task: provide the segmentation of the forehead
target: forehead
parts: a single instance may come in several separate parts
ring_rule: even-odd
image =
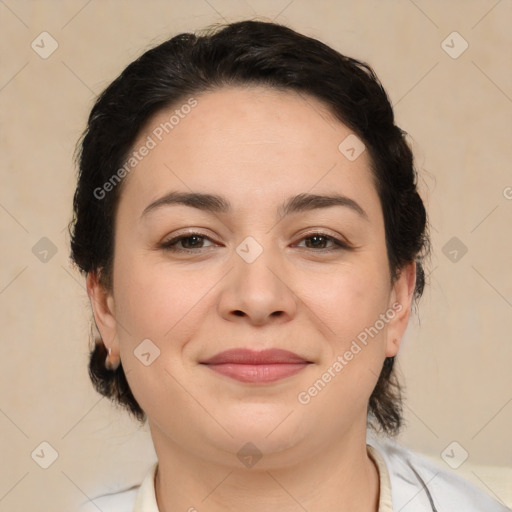
[[[154,115],[142,130],[132,149],[136,151],[145,145],[151,148],[126,178],[121,204],[125,195],[130,196],[130,204],[141,211],[146,204],[169,190],[203,191],[231,195],[231,202],[243,206],[254,205],[254,198],[281,201],[283,195],[306,192],[320,193],[334,190],[371,201],[378,200],[373,184],[368,152],[364,151],[355,159],[347,158],[344,141],[356,142],[355,151],[362,149],[351,130],[335,118],[324,104],[315,98],[292,92],[252,86],[223,88],[215,91],[194,95]]]

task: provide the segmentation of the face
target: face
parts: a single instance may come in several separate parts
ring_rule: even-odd
[[[338,147],[352,132],[333,118],[319,101],[293,93],[253,87],[224,89],[195,96],[193,109],[177,106],[157,114],[140,135],[133,149],[137,150],[151,139],[156,142],[125,179],[116,218],[113,290],[104,292],[93,275],[88,276],[88,287],[102,340],[120,356],[133,395],[147,414],[156,449],[168,442],[208,460],[234,463],[233,455],[250,441],[264,454],[267,466],[302,458],[345,436],[365,434],[368,401],[386,357],[395,355],[407,324],[414,281],[414,265],[407,267],[395,283],[390,283],[382,209],[371,175],[368,151],[358,153]],[[217,354],[230,349],[282,349],[296,354],[303,364],[209,365],[203,363]],[[191,199],[181,203],[177,193],[216,196]],[[160,133],[177,108],[180,120]]]

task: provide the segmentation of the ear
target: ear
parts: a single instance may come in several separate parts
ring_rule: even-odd
[[[98,272],[88,272],[86,282],[87,293],[89,297],[93,311],[95,322],[104,344],[107,349],[111,349],[113,356],[117,357],[119,354],[119,346],[117,334],[117,323],[114,314],[114,299],[112,293],[106,290],[104,286],[100,283]]]
[[[393,285],[390,298],[388,318],[391,318],[388,324],[386,348],[386,357],[394,357],[398,352],[400,347],[401,341],[407,327],[410,316],[413,296],[416,283],[416,262],[411,262],[402,268],[398,278]]]

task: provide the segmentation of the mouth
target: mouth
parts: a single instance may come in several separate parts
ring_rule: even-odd
[[[245,349],[234,349],[219,353],[207,360],[200,362],[215,372],[239,381],[247,383],[270,383],[297,374],[308,366],[311,362],[294,353],[280,349],[271,349],[260,351],[256,351]]]

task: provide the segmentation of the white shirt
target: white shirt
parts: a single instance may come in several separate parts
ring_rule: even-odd
[[[391,440],[367,439],[367,452],[378,467],[380,485],[379,512],[510,512],[510,510],[452,471],[442,468],[420,455]],[[159,512],[156,500],[154,478],[158,462],[154,462],[140,486],[136,486],[125,491],[96,498],[84,505],[78,512],[116,512]]]

